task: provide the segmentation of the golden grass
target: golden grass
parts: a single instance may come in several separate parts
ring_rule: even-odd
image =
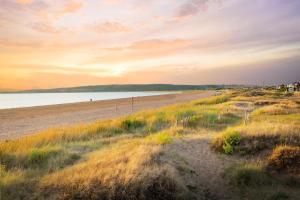
[[[278,146],[273,150],[272,154],[269,158],[267,164],[267,168],[272,170],[281,171],[286,171],[290,173],[300,174],[300,147],[298,146]]]
[[[259,153],[260,151],[273,149],[278,145],[300,145],[300,125],[297,121],[289,124],[274,123],[262,122],[255,122],[247,125],[243,125],[232,128],[217,136],[212,143],[212,147],[217,150],[222,152],[224,150],[224,146],[231,132],[239,133],[240,137],[238,144],[236,144],[236,150],[241,153]]]
[[[264,114],[273,115],[286,115],[290,114],[299,113],[300,112],[300,108],[298,104],[293,101],[289,100],[284,100],[286,101],[280,101],[279,103],[263,107],[253,112],[253,115],[260,115]]]
[[[216,134],[216,138],[212,143],[212,147],[220,152],[245,154],[255,156],[266,150],[270,151],[279,145],[300,146],[300,133],[299,94],[288,96],[271,91],[236,90],[223,92],[223,94],[206,99],[170,106],[163,108],[140,112],[130,116],[112,120],[101,121],[86,125],[81,125],[48,130],[35,135],[0,143],[0,186],[1,194],[4,199],[140,199],[183,199],[187,192],[178,170],[166,163],[173,163],[161,160],[167,145],[187,134],[200,133],[209,133]],[[248,173],[256,179],[259,171],[246,168],[240,170],[241,174]],[[252,112],[248,124],[243,124],[244,111]]]
[[[129,141],[123,142],[116,145],[103,151],[96,152],[89,156],[88,161],[73,166],[69,168],[43,178],[41,182],[41,193],[46,200],[49,194],[55,192],[59,198],[66,199],[72,199],[76,198],[87,199],[160,199],[177,199],[184,193],[185,189],[175,170],[170,166],[160,163],[159,156],[162,151],[160,145],[149,144],[147,140],[141,139],[136,139]],[[156,136],[161,137],[162,133]],[[160,144],[160,138],[157,143]]]

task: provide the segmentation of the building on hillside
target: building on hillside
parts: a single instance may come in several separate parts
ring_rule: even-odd
[[[287,91],[287,86],[283,84],[282,84],[278,86],[277,85],[277,90],[283,91]]]
[[[288,84],[287,87],[287,91],[290,92],[300,91],[300,83],[299,82],[295,82],[292,84]]]
[[[294,86],[296,90],[296,91],[300,91],[300,82],[296,82],[295,81]]]

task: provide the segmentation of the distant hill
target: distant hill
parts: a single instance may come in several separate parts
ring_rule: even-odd
[[[235,88],[240,86],[234,85],[184,85],[162,84],[126,84],[124,85],[103,85],[85,86],[75,87],[65,88],[43,89],[27,90],[21,91],[17,91],[17,93],[49,93],[56,92],[54,93],[83,92],[125,92],[129,91],[133,92],[138,91],[169,91],[190,90],[201,90],[214,89]]]

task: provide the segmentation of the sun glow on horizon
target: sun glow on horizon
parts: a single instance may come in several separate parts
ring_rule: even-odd
[[[300,27],[295,25],[300,23],[300,2],[296,0],[283,2],[279,0],[270,1],[220,0],[222,1],[206,0],[167,1],[107,0],[100,1],[94,0],[87,1],[81,0],[0,0],[0,89],[19,89],[46,88],[97,84],[148,83],[167,83],[190,84],[247,83],[258,84],[262,82],[274,83],[280,81],[292,81],[297,78],[295,71],[300,72],[298,65],[300,58]],[[252,74],[259,73],[265,73],[273,67],[275,73],[274,78],[268,76],[258,79]],[[291,68],[290,73],[282,74],[286,68]],[[251,68],[251,76],[244,78]],[[227,71],[234,70],[234,74],[230,75]]]

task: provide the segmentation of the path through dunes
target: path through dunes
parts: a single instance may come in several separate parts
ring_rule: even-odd
[[[91,102],[55,105],[26,108],[10,109],[6,109],[0,110],[0,140],[17,138],[44,130],[50,128],[61,126],[67,126],[82,123],[88,123],[103,119],[110,119],[131,114],[132,112],[131,98],[126,98],[124,99],[108,100]],[[197,99],[211,96],[216,92],[212,91],[185,92],[177,94],[160,95],[156,96],[140,97],[134,98],[134,103],[133,112],[135,112],[147,109],[151,109],[173,104],[186,102]]]
[[[176,162],[170,164],[177,166],[182,173],[183,178],[189,190],[194,193],[194,198],[198,200],[207,199],[213,199],[232,200],[234,196],[227,179],[226,181],[224,177],[225,170],[231,166],[240,162],[237,158],[225,156],[215,152],[209,147],[213,136],[212,134],[189,134],[167,146],[165,152],[168,152],[166,160],[173,162]]]

